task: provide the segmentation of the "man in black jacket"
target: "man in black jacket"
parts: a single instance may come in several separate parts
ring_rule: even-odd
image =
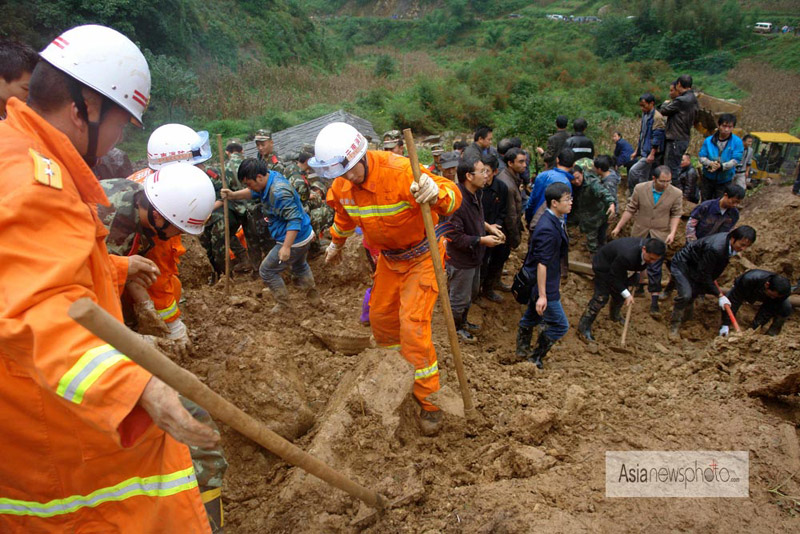
[[[570,135],[567,131],[568,118],[564,115],[559,115],[556,119],[557,132],[548,138],[546,150],[539,147],[536,148],[538,154],[542,156],[546,169],[550,169],[556,166],[556,158]]]
[[[571,211],[572,198],[569,184],[557,182],[548,186],[545,191],[545,204],[547,208],[539,220],[531,235],[529,249],[522,268],[531,284],[531,291],[528,306],[519,323],[516,352],[518,357],[526,357],[539,368],[543,368],[542,359],[557,341],[567,333],[569,324],[560,300],[561,265],[567,261],[569,239],[566,233],[564,216]],[[530,345],[533,329],[544,322],[547,328],[539,334],[536,348],[531,351]]]
[[[659,111],[667,119],[666,128],[665,164],[670,168],[674,177],[679,177],[680,160],[688,147],[692,128],[699,109],[698,101],[692,89],[693,80],[689,74],[679,76],[675,83],[675,87],[679,95],[675,98],[662,104]]]
[[[502,229],[506,219],[508,189],[502,181],[496,179],[499,165],[497,157],[493,155],[483,157],[482,161],[488,170],[487,182],[482,191],[482,197],[481,201],[483,209],[485,222],[489,225],[494,225]],[[504,242],[503,244],[489,249],[485,252],[481,273],[482,296],[492,302],[499,303],[504,300],[494,289],[510,290],[510,286],[503,286],[501,279],[503,266],[510,254],[510,248]]]
[[[682,322],[689,319],[693,313],[693,302],[697,296],[707,294],[719,295],[719,306],[724,312],[726,304],[731,305],[730,301],[716,286],[715,281],[722,273],[727,266],[731,257],[752,245],[756,239],[756,230],[749,226],[741,226],[728,233],[717,233],[687,244],[671,259],[670,270],[677,293],[675,298],[670,327],[670,339],[679,339],[679,330]]]
[[[463,200],[458,209],[449,217],[448,222],[453,226],[453,230],[448,236],[446,269],[449,281],[449,295],[454,319],[458,334],[466,341],[471,341],[475,338],[468,330],[478,330],[479,326],[468,322],[467,317],[471,302],[478,295],[480,280],[480,267],[486,247],[493,247],[503,242],[505,237],[496,226],[485,224],[482,206],[478,194],[486,182],[488,168],[479,160],[462,160],[457,167],[458,184]]]
[[[584,118],[576,118],[573,122],[573,127],[574,133],[568,138],[564,144],[564,148],[570,148],[574,152],[576,160],[586,157],[592,159],[594,158],[594,143],[585,134],[588,124]]]
[[[792,306],[789,300],[791,285],[788,279],[773,272],[759,269],[751,269],[737,277],[732,287],[726,295],[730,302],[731,309],[735,316],[743,302],[753,303],[762,302],[755,316],[751,328],[756,329],[766,325],[772,320],[772,324],[765,334],[772,336],[779,334],[785,322],[792,312]],[[720,335],[724,336],[728,334],[731,321],[727,313],[723,309],[722,314],[722,326],[720,330]]]
[[[591,261],[594,274],[594,294],[580,320],[578,327],[578,334],[587,341],[594,341],[591,330],[591,326],[602,309],[611,297],[610,315],[612,320],[622,322],[621,309],[623,304],[632,305],[635,299],[628,288],[629,284],[638,282],[639,273],[652,263],[663,257],[666,251],[666,245],[662,240],[655,238],[646,238],[628,237],[615,240],[599,249]],[[632,276],[628,278],[628,272],[634,272]]]

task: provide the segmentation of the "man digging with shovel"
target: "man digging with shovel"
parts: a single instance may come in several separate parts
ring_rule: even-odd
[[[442,414],[438,407],[427,400],[428,396],[439,390],[439,373],[437,360],[431,337],[431,319],[438,292],[431,253],[426,238],[420,205],[429,202],[432,211],[439,215],[451,215],[461,204],[461,194],[454,183],[442,177],[423,174],[416,184],[409,159],[384,151],[367,151],[367,139],[350,125],[338,122],[323,127],[315,140],[315,157],[308,162],[322,178],[336,179],[328,191],[327,202],[336,212],[331,231],[332,241],[326,252],[326,263],[338,262],[346,239],[360,226],[366,239],[381,251],[376,270],[370,305],[370,322],[375,339],[381,347],[398,349],[415,368],[414,396],[420,404],[419,424],[423,435],[437,435],[442,423]],[[444,255],[444,245],[440,240],[438,253]]]

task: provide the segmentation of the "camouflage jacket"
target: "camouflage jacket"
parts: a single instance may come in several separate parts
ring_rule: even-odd
[[[221,195],[222,183],[220,174],[216,168],[207,167],[205,171],[207,175],[210,178],[215,191],[215,200],[222,201]],[[247,201],[237,200],[229,200],[229,213],[232,216],[245,214]],[[212,219],[216,219],[215,215],[223,215],[222,207],[215,209],[212,215]],[[229,183],[227,188],[234,190],[231,183]],[[239,189],[242,189],[241,184],[239,184]],[[227,176],[227,168],[226,170],[226,178]]]
[[[306,176],[295,163],[288,163],[283,166],[284,168],[283,172],[279,171],[289,182],[298,194],[304,207],[305,207],[308,212],[307,205],[311,193],[310,184]],[[278,169],[270,169],[274,171]]]
[[[274,153],[269,155],[266,159],[259,153],[257,157],[262,160],[265,160],[267,162],[269,170],[275,171],[283,175],[288,178],[285,173],[286,164],[275,155]]]
[[[616,199],[600,181],[598,177],[592,172],[585,171],[583,185],[579,188],[574,188],[574,194],[578,197],[577,208],[570,214],[570,218],[576,216],[582,226],[598,226],[607,220],[606,212],[611,204],[614,204]]]
[[[225,169],[228,188],[235,191],[244,188],[238,178],[238,169],[244,158],[241,153],[232,153],[228,159]]]
[[[98,216],[105,227],[109,230],[109,234],[106,238],[106,245],[109,253],[114,255],[125,256],[135,253],[144,255],[155,244],[143,231],[134,199],[136,193],[143,190],[143,186],[133,181],[122,178],[103,180],[99,182],[110,202],[110,207],[98,205]]]

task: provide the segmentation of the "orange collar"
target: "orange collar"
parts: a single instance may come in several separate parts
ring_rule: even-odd
[[[72,179],[82,199],[88,203],[96,203],[106,206],[110,205],[108,200],[96,177],[66,135],[57,129],[24,103],[13,97],[7,103],[7,115],[6,124],[32,138],[35,144],[34,149],[41,152],[43,156],[52,158],[65,167]]]

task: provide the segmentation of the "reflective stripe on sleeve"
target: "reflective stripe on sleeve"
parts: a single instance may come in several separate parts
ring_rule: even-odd
[[[343,206],[347,213],[352,217],[360,217],[364,218],[375,217],[383,217],[396,215],[406,210],[411,209],[411,204],[405,200],[397,203],[388,205],[373,205],[361,206],[345,205]]]
[[[81,403],[86,392],[105,371],[112,366],[122,361],[131,361],[108,343],[86,351],[76,363],[62,377],[58,384],[56,393],[66,399],[77,404]]]
[[[99,489],[87,495],[76,495],[43,503],[10,499],[6,498],[0,498],[0,514],[24,516],[49,517],[68,514],[87,507],[93,508],[105,502],[120,501],[136,496],[165,497],[198,487],[193,467],[169,474],[146,477],[134,477],[113,486]]]
[[[452,189],[448,189],[447,191],[447,195],[450,200],[448,205],[447,212],[445,213],[449,214],[455,210],[456,206],[456,197],[455,193]]]
[[[354,234],[355,230],[355,227],[351,230],[347,231],[343,230],[334,222],[332,226],[332,230],[337,236],[342,237],[348,237]]]
[[[419,380],[423,379],[428,378],[438,373],[438,360],[428,367],[420,369],[415,370],[415,380]]]
[[[156,310],[163,320],[167,320],[175,316],[179,311],[177,302],[173,299],[171,303],[167,308],[161,309]]]

